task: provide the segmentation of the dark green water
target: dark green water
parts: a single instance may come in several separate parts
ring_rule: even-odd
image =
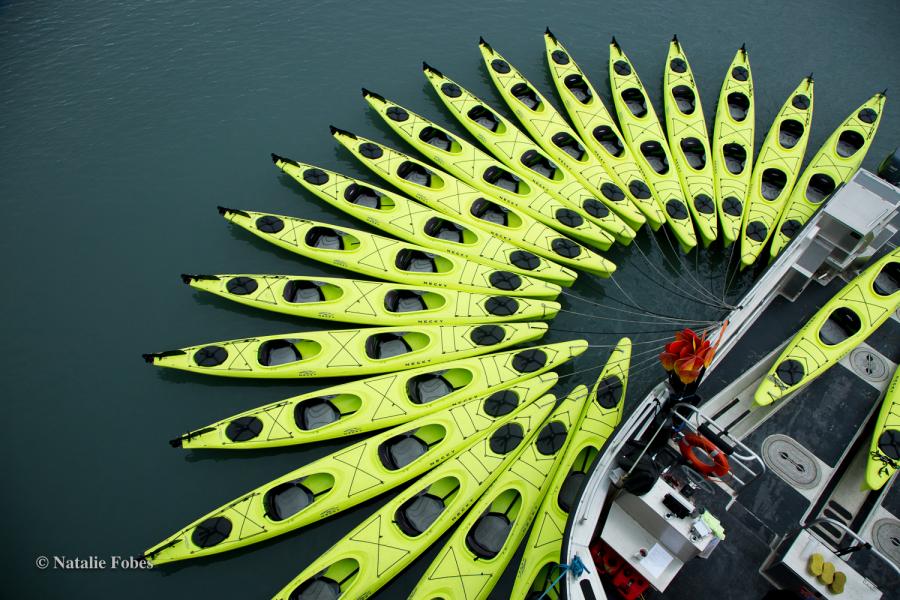
[[[80,558],[136,555],[182,525],[255,486],[347,444],[343,441],[303,448],[250,454],[188,453],[167,447],[168,438],[241,410],[320,387],[317,383],[253,383],[168,373],[144,365],[139,354],[199,342],[318,328],[319,324],[261,313],[193,292],[180,283],[179,272],[326,273],[316,265],[257,242],[216,215],[217,203],[360,226],[287,182],[268,161],[271,151],[372,180],[328,135],[328,123],[400,145],[365,107],[358,90],[362,84],[456,129],[419,72],[423,59],[497,105],[475,42],[481,34],[547,93],[552,90],[544,65],[542,30],[548,24],[607,95],[606,44],[614,33],[629,54],[657,102],[668,39],[676,32],[688,53],[711,119],[722,76],[737,46],[746,41],[752,53],[760,140],[787,93],[811,70],[816,74],[816,102],[809,156],[853,107],[881,88],[900,89],[899,8],[894,0],[848,2],[647,2],[493,3],[343,2],[257,4],[118,0],[104,3],[4,2],[0,7],[0,199],[4,213],[3,344],[6,477],[2,499],[4,596],[20,598],[228,598],[269,597],[382,502],[371,502],[324,523],[251,549],[151,571],[37,569],[38,556]],[[715,312],[660,290],[641,255],[631,248],[609,253],[620,266],[616,281],[646,308],[692,319],[709,319]],[[547,340],[574,338],[572,331],[632,332],[672,328],[613,319],[645,320],[566,299],[566,308],[602,318],[561,314]],[[891,102],[865,166],[871,168],[900,141],[900,109]],[[721,291],[726,257],[717,245],[697,258],[697,276]],[[403,598],[433,557],[436,547],[378,596]],[[596,301],[622,296],[610,283],[584,277],[573,291]],[[658,366],[636,372],[629,386],[629,402],[636,402],[662,375]],[[600,346],[583,355],[568,372],[595,366],[607,356]],[[616,342],[614,332],[585,334],[597,346]],[[655,353],[657,343],[636,346],[636,364]],[[641,245],[664,268],[654,244],[643,233]],[[566,387],[596,377],[595,370],[565,379]],[[509,571],[495,593],[503,598],[512,581]],[[669,334],[643,333],[633,337],[643,343]]]

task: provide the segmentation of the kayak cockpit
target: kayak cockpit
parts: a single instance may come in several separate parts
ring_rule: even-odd
[[[459,143],[444,131],[432,126],[427,126],[421,130],[418,136],[420,140],[440,150],[450,153],[460,153],[461,147]]]
[[[466,243],[469,232],[459,224],[437,217],[432,217],[426,223],[424,227],[424,232],[429,236],[438,239],[459,243]]]
[[[536,112],[540,110],[542,102],[536,91],[525,83],[521,82],[512,86],[510,92],[516,99],[530,110]]]
[[[900,262],[892,261],[884,265],[884,266],[876,276],[873,281],[872,287],[874,292],[880,296],[887,297],[894,295],[900,290]]]
[[[378,448],[378,456],[383,466],[387,469],[392,471],[402,469],[420,458],[431,448],[442,441],[446,436],[446,431],[442,425],[432,424],[399,434],[380,444]]]
[[[337,600],[342,594],[343,590],[349,589],[360,568],[357,560],[346,558],[336,562],[300,584],[288,596],[288,600]]]
[[[857,334],[862,329],[862,325],[859,315],[854,311],[847,307],[839,307],[831,313],[823,324],[818,333],[819,338],[821,342],[829,346],[833,346],[843,342]]]
[[[327,227],[319,226],[315,226],[308,231],[304,239],[306,245],[310,247],[325,250],[335,250],[344,251],[351,250],[359,246],[359,240],[343,231]]]
[[[738,175],[744,171],[747,161],[747,153],[746,149],[743,145],[735,143],[728,143],[723,146],[722,150],[724,161],[726,168],[731,174]]]
[[[841,132],[836,145],[836,151],[839,156],[843,158],[848,158],[860,151],[865,144],[865,140],[861,134],[854,130],[845,130]]]
[[[592,135],[597,142],[610,154],[615,157],[621,156],[624,151],[624,144],[612,127],[604,125],[593,128]]]
[[[449,265],[442,269],[441,266],[445,261],[433,254],[414,249],[407,248],[399,251],[396,256],[395,261],[395,267],[402,271],[416,273],[434,273],[449,271]]]
[[[696,96],[694,92],[689,86],[679,85],[672,88],[671,93],[676,106],[681,113],[685,115],[692,115],[696,109]]]
[[[427,373],[415,376],[407,382],[406,389],[409,400],[415,404],[422,405],[435,401],[451,393],[457,389],[450,381],[456,372],[460,377],[466,376],[467,380],[460,387],[466,385],[472,378],[471,372],[461,369],[456,369],[452,371],[443,371]]]
[[[583,104],[587,104],[591,101],[593,96],[589,87],[583,77],[579,74],[571,74],[564,78],[563,83],[576,99]]]
[[[438,293],[415,290],[399,290],[395,289],[387,292],[384,297],[384,307],[388,312],[395,313],[405,313],[439,309],[446,304],[446,299]]]
[[[726,98],[726,102],[729,114],[734,121],[742,122],[747,118],[751,104],[749,97],[745,94],[741,92],[730,92]]]
[[[504,133],[505,129],[500,120],[493,112],[483,105],[477,105],[469,110],[467,113],[468,118],[474,123],[494,133]]]
[[[639,148],[647,163],[657,174],[666,174],[669,170],[669,165],[667,153],[663,147],[658,141],[650,140],[642,143]]]
[[[528,150],[522,154],[520,161],[523,165],[532,171],[550,180],[556,180],[561,178],[558,167],[544,155],[535,150]]]
[[[559,132],[552,136],[551,141],[552,143],[574,159],[579,161],[583,160],[586,152],[583,146],[572,136],[564,132]]]
[[[410,537],[417,537],[426,531],[446,509],[448,501],[456,494],[460,487],[460,482],[453,476],[440,479],[402,504],[395,513],[394,521],[402,533]]]
[[[436,189],[443,186],[443,181],[433,172],[420,164],[409,161],[403,161],[397,169],[397,175],[401,178],[413,184],[423,187]]]
[[[699,139],[692,137],[688,137],[681,140],[679,145],[684,156],[689,166],[696,170],[700,170],[704,168],[706,164],[706,147]]]
[[[834,192],[836,185],[832,177],[823,173],[816,173],[810,177],[805,193],[805,198],[813,204],[819,204]]]
[[[294,410],[294,421],[297,427],[304,431],[310,431],[326,426],[354,413],[362,406],[362,399],[356,395],[346,394],[324,396],[306,399],[296,404]]]
[[[522,504],[522,498],[518,491],[511,489],[506,489],[499,494],[467,533],[465,539],[466,547],[480,559],[492,559],[501,551],[509,535]]]
[[[784,189],[787,183],[787,175],[783,170],[776,168],[766,168],[761,175],[760,192],[764,199],[771,201],[777,199]]]
[[[516,194],[527,195],[531,191],[528,185],[517,176],[506,170],[496,166],[490,166],[484,172],[482,176],[485,182],[509,192]]]
[[[795,119],[785,119],[779,124],[778,137],[779,144],[784,148],[789,149],[794,148],[799,142],[805,131],[804,125]]]
[[[285,283],[282,294],[285,301],[296,304],[332,301],[341,298],[344,293],[343,289],[335,285],[319,281],[296,279],[292,279]]]
[[[484,198],[478,198],[471,204],[470,213],[475,217],[485,222],[506,227],[514,226],[512,222],[515,217],[507,208]]]
[[[312,340],[302,339],[284,339],[280,338],[267,340],[258,347],[257,360],[261,366],[273,367],[309,359],[319,354],[322,349],[320,344]]]
[[[648,111],[646,98],[640,89],[631,87],[626,89],[621,92],[621,97],[626,106],[634,117],[641,118],[647,115]]]
[[[362,207],[379,210],[390,210],[396,205],[388,198],[381,193],[367,186],[352,183],[345,189],[344,196],[345,200],[351,203]]]
[[[420,349],[427,344],[428,338],[423,334],[412,332],[399,333],[385,332],[371,335],[367,338],[365,343],[366,355],[372,360],[383,360],[407,354],[416,349]]]

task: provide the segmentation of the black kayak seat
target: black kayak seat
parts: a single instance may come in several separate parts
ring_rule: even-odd
[[[642,91],[637,88],[629,88],[621,91],[621,97],[626,106],[635,117],[642,118],[648,114],[646,99]]]
[[[408,465],[426,453],[429,447],[428,444],[419,438],[412,432],[408,432],[394,437],[382,443],[378,449],[378,455],[384,467],[390,470],[398,470]]]
[[[888,262],[880,271],[873,281],[873,291],[880,296],[888,297],[896,293],[900,288],[900,263],[894,262]]]
[[[403,179],[412,183],[425,187],[429,187],[431,183],[431,172],[421,165],[410,161],[405,161],[398,167],[397,174]]]
[[[534,149],[531,149],[523,153],[520,159],[522,164],[534,172],[548,179],[553,180],[559,168],[545,156]]]
[[[408,353],[413,350],[401,334],[391,333],[382,333],[369,336],[365,345],[367,354],[369,358],[379,360],[387,359]]]
[[[680,146],[687,162],[690,167],[699,170],[705,167],[706,161],[706,150],[704,145],[699,139],[692,137],[681,139]]]
[[[746,165],[747,157],[747,152],[744,146],[736,143],[730,143],[723,146],[722,149],[725,165],[728,171],[733,174],[738,174],[742,173]]]
[[[317,576],[308,580],[296,588],[289,596],[289,600],[337,600],[341,594],[340,584],[332,579],[318,574]]]
[[[688,86],[680,85],[674,87],[671,92],[677,108],[682,114],[689,115],[695,111],[696,107],[696,95]]]
[[[863,136],[855,130],[845,130],[840,135],[836,147],[836,151],[838,155],[844,158],[848,158],[852,156],[862,148],[865,143]]]
[[[514,524],[504,513],[486,512],[477,521],[467,534],[465,539],[467,547],[479,558],[486,559],[492,559],[501,551]]]
[[[650,167],[658,174],[666,174],[669,170],[669,165],[667,156],[665,150],[659,142],[651,140],[643,142],[639,147],[640,152],[644,157]]]
[[[311,398],[298,403],[294,409],[294,421],[299,428],[306,431],[320,428],[336,421],[341,417],[341,413],[337,408],[330,400],[333,396]]]
[[[577,471],[570,471],[563,483],[558,494],[557,501],[559,507],[568,514],[570,512],[577,501],[577,495],[586,476],[585,472]]]
[[[478,198],[472,204],[470,210],[472,215],[484,221],[503,226],[508,226],[508,210],[484,198]]]
[[[382,194],[367,186],[352,183],[345,189],[344,198],[351,203],[367,208],[378,209],[382,209]]]
[[[259,347],[257,356],[259,364],[266,366],[276,366],[291,363],[304,359],[299,350],[294,343],[285,339],[276,339],[263,342]]]
[[[424,142],[437,148],[444,151],[450,151],[453,145],[453,140],[446,132],[431,126],[426,126],[419,134],[419,139]]]
[[[289,280],[285,285],[283,292],[283,297],[287,302],[294,303],[302,303],[321,302],[325,300],[322,283],[308,280]]]
[[[387,311],[394,313],[401,313],[421,311],[428,309],[423,297],[424,292],[409,290],[395,290],[388,291],[384,298],[384,306]]]
[[[395,514],[395,523],[404,534],[411,537],[417,537],[428,529],[446,508],[443,499],[426,492],[422,492],[402,504]]]
[[[835,345],[844,341],[859,332],[862,326],[860,318],[857,313],[846,307],[839,307],[831,313],[823,324],[819,331],[819,337],[821,341],[827,345]]]
[[[566,86],[577,100],[583,104],[587,104],[592,98],[592,94],[586,82],[580,74],[572,74],[565,77],[563,81],[565,86]]]
[[[522,184],[521,179],[504,169],[495,166],[491,166],[486,169],[483,174],[483,179],[488,183],[513,193],[520,193],[520,188]]]
[[[787,176],[781,169],[775,168],[766,168],[761,175],[761,184],[760,191],[764,199],[771,201],[777,199],[784,189],[787,183]]]
[[[541,101],[538,96],[537,93],[526,84],[521,82],[514,85],[510,90],[513,96],[517,99],[524,105],[533,111],[536,111],[541,104]]]
[[[454,391],[454,387],[443,375],[443,370],[439,373],[427,373],[415,376],[408,381],[406,387],[407,395],[413,403],[421,405],[427,404],[443,397]]]
[[[595,140],[608,152],[613,156],[618,157],[624,152],[624,146],[621,140],[611,126],[604,125],[593,128],[592,134]]]
[[[586,152],[584,148],[574,137],[567,133],[563,132],[559,132],[552,136],[551,139],[552,143],[578,161],[582,160]]]
[[[779,125],[779,142],[783,148],[790,149],[797,145],[804,132],[804,128],[803,124],[796,120],[792,119],[786,119]]]
[[[429,273],[433,273],[437,272],[437,267],[433,255],[419,250],[409,249],[403,249],[397,255],[395,262],[395,266],[399,269],[408,272]]]
[[[492,132],[496,132],[499,126],[500,122],[499,118],[496,115],[483,105],[477,105],[468,111],[467,116],[474,122]]]
[[[268,490],[264,496],[263,501],[267,517],[275,521],[281,521],[294,515],[313,503],[315,496],[303,483],[301,479],[282,483]]]
[[[464,242],[464,231],[461,225],[436,217],[432,217],[425,223],[424,230],[426,235],[438,239],[459,243]]]
[[[305,242],[308,246],[321,249],[332,250],[344,250],[343,236],[341,232],[327,227],[316,226],[310,229],[305,238]]]
[[[823,173],[815,173],[810,177],[805,194],[806,199],[812,203],[817,204],[822,202],[834,192],[836,184],[832,177]]]
[[[740,92],[731,92],[726,98],[727,105],[730,115],[735,121],[740,122],[744,121],[747,117],[750,107],[750,100],[746,95]]]

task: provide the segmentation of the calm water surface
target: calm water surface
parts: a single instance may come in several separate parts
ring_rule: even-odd
[[[216,204],[296,215],[360,227],[302,190],[272,168],[270,151],[375,181],[328,136],[328,123],[401,146],[366,108],[358,89],[364,85],[456,129],[419,72],[423,59],[497,105],[475,43],[481,34],[546,92],[553,91],[545,70],[542,31],[549,24],[606,95],[607,41],[614,34],[627,50],[657,103],[668,39],[676,32],[688,53],[711,119],[723,73],[741,42],[752,51],[760,140],[787,93],[812,70],[817,88],[810,154],[853,107],[881,88],[900,89],[898,26],[900,11],[895,1],[842,2],[497,2],[299,2],[257,3],[116,0],[90,3],[8,2],[0,4],[0,192],[5,224],[0,247],[5,258],[2,296],[6,477],[2,499],[4,596],[19,598],[267,598],[385,500],[377,500],[304,530],[246,550],[147,572],[38,570],[38,556],[101,557],[136,554],[211,508],[348,443],[344,440],[295,449],[247,454],[191,453],[168,448],[167,439],[233,413],[321,386],[313,383],[264,383],[220,380],[150,369],[139,354],[206,341],[319,328],[319,324],[258,312],[188,290],[177,277],[180,272],[336,273],[259,242],[216,216]],[[557,341],[584,334],[595,345],[567,373],[598,365],[620,333],[636,333],[636,364],[654,354],[665,325],[629,322],[648,319],[566,299],[566,309],[592,315],[560,314],[546,340]],[[621,267],[615,281],[649,310],[701,321],[715,315],[709,308],[667,293],[634,246],[609,253]],[[667,269],[654,241],[642,233],[639,243],[669,278],[684,269],[720,292],[727,256],[718,246]],[[900,141],[900,109],[891,102],[865,166],[871,168]],[[623,295],[611,282],[584,277],[573,292],[609,306]],[[381,598],[404,597],[435,554],[436,547],[380,593]],[[628,402],[636,402],[662,374],[653,364],[631,377]],[[565,387],[596,378],[597,370],[564,378]],[[496,597],[506,597],[513,571],[497,586]]]

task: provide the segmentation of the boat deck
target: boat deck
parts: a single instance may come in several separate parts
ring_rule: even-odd
[[[863,493],[847,483],[867,450],[880,399],[900,359],[900,315],[894,314],[866,343],[817,380],[771,412],[751,425],[743,442],[766,461],[767,471],[747,486],[727,512],[725,493],[709,498],[707,506],[722,521],[727,536],[708,559],[689,562],[664,593],[645,595],[649,597],[691,600],[726,591],[730,600],[758,600],[773,588],[760,570],[777,538],[804,521],[823,515],[844,520],[900,565],[900,496],[897,486],[882,493]],[[764,325],[768,323],[803,323],[846,283],[837,278],[827,286],[811,285],[795,303],[778,298],[702,384],[699,392],[704,399],[712,398],[780,345],[792,332]],[[900,598],[900,586],[890,569],[862,556],[869,553],[854,553],[849,563],[883,589],[885,598]],[[608,590],[609,598],[617,597],[616,591]]]

